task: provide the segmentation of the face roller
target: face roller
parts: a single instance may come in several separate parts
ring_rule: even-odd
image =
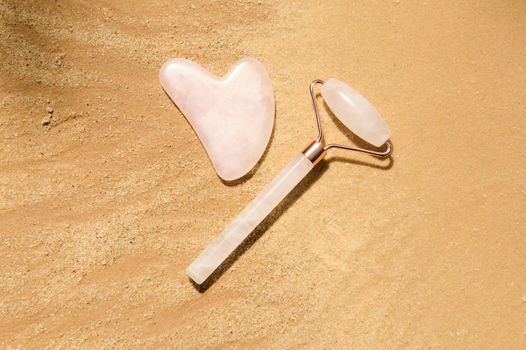
[[[245,208],[201,254],[186,270],[189,277],[197,284],[202,284],[216,269],[312,169],[326,154],[328,149],[337,148],[365,153],[378,157],[388,157],[391,153],[392,147],[389,141],[390,133],[388,126],[371,103],[348,85],[332,78],[325,82],[321,80],[313,80],[310,85],[310,90],[318,128],[318,137],[291,161]],[[384,147],[385,151],[378,151],[335,144],[325,144],[314,88],[317,84],[321,85],[321,93],[328,106],[347,128],[364,140],[377,147]]]

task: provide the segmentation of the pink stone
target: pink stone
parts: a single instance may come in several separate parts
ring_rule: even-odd
[[[205,149],[218,175],[226,181],[236,180],[247,174],[256,164],[263,154],[269,141],[274,123],[275,105],[271,81],[262,64],[254,58],[246,57],[237,62],[225,76],[219,77],[213,75],[194,62],[184,59],[170,59],[162,67],[160,73],[161,85],[186,118],[193,128]]]
[[[322,95],[325,101],[332,111],[348,129],[361,138],[376,147],[380,147],[390,138],[391,134],[389,127],[376,108],[362,95],[347,84],[332,77],[324,83],[321,88]]]

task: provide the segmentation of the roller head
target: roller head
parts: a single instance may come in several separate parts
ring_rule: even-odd
[[[364,97],[350,86],[336,79],[332,78],[324,82],[321,88],[322,95],[327,104],[338,119],[350,130],[359,137],[369,143],[377,147],[381,146],[390,138],[391,134],[388,126],[374,106]]]

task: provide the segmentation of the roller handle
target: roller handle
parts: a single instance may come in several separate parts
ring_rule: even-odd
[[[217,268],[246,238],[270,213],[287,195],[312,169],[314,165],[304,154],[300,153],[257,195],[247,206],[199,256],[190,264],[186,270],[187,275],[198,284],[202,284]]]

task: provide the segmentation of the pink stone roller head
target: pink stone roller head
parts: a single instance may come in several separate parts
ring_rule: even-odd
[[[322,96],[332,111],[348,129],[361,138],[371,144],[377,147],[381,147],[390,137],[390,132],[389,128],[374,106],[364,97],[348,85],[336,79],[332,78],[323,83],[321,90]]]

